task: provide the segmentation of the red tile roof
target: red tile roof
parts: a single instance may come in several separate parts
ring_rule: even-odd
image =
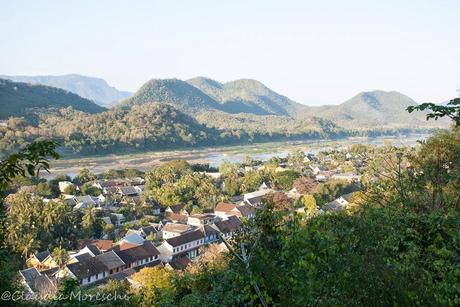
[[[234,204],[221,202],[219,203],[218,203],[214,210],[215,211],[228,212],[236,208],[236,205]]]

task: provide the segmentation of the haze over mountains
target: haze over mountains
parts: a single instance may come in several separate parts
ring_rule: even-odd
[[[174,148],[186,146],[208,146],[270,141],[336,138],[351,136],[369,136],[430,129],[448,126],[448,120],[426,121],[423,112],[406,113],[407,106],[417,104],[412,99],[398,92],[373,91],[360,93],[339,105],[312,107],[301,104],[275,92],[256,80],[244,79],[223,83],[206,78],[198,77],[185,81],[174,79],[153,79],[147,82],[134,94],[114,104],[108,109],[66,90],[44,85],[16,82],[0,79],[0,120],[11,118],[0,126],[0,156],[15,150],[39,137],[46,136],[61,142],[64,150],[79,154],[131,152],[137,150],[156,150],[167,147]],[[107,87],[107,82],[93,82],[92,93],[102,93]],[[82,80],[65,78],[68,88],[80,88],[70,80]]]
[[[394,91],[390,92],[381,91],[363,92],[339,105],[312,107],[301,104],[273,91],[257,80],[243,79],[222,83],[203,77],[198,77],[185,81],[174,79],[154,79],[149,81],[130,97],[120,104],[126,106],[143,104],[149,102],[167,103],[173,105],[178,110],[202,119],[207,113],[212,112],[218,117],[222,117],[223,113],[230,114],[240,114],[239,119],[244,114],[257,115],[261,117],[251,117],[261,119],[265,116],[286,116],[286,120],[317,117],[332,121],[340,126],[349,128],[368,127],[410,127],[433,126],[433,122],[426,122],[424,113],[414,113],[410,114],[405,111],[407,106],[417,104],[414,100],[400,93]]]
[[[36,84],[46,85],[66,90],[82,97],[93,101],[105,107],[110,106],[117,102],[130,96],[132,93],[125,91],[121,91],[109,85],[104,79],[79,75],[77,74],[68,74],[70,75],[50,76],[14,76],[0,75],[0,78],[7,79],[17,82],[22,82]]]
[[[279,94],[273,91],[257,80],[247,79],[241,79],[228,82],[223,84],[208,78],[202,77],[198,77],[187,80],[186,82],[196,87],[225,106],[226,111],[230,113],[251,113],[259,115],[285,115],[296,116],[298,111],[306,108],[306,106],[293,101],[287,97]]]
[[[418,104],[413,100],[405,95],[395,91],[385,92],[387,91],[374,91],[370,92],[362,92],[353,97],[341,104],[336,106],[327,106],[314,109],[315,116],[331,120],[344,127],[350,128],[354,126],[380,126],[391,125],[405,127],[411,127],[429,125],[433,125],[433,122],[427,122],[424,113],[408,113],[405,109],[409,106]]]
[[[382,91],[362,92],[341,104],[318,107],[310,107],[294,101],[285,96],[275,92],[257,80],[243,79],[223,83],[204,77],[197,77],[184,81],[177,79],[153,79],[147,82],[137,91],[132,95],[127,92],[120,91],[110,86],[103,79],[71,74],[60,76],[4,76],[9,79],[27,83],[48,85],[66,90],[105,106],[113,106],[120,105],[126,107],[153,102],[170,104],[176,109],[192,116],[202,118],[208,112],[235,114],[250,114],[262,116],[286,116],[290,118],[308,118],[317,117],[329,120],[340,126],[347,127],[391,126],[398,127],[406,126],[410,127],[432,125],[432,122],[426,122],[423,113],[415,113],[409,114],[405,110],[408,106],[417,104],[414,100],[398,92],[386,92]],[[31,107],[35,102],[37,107],[47,106],[46,97],[42,99],[34,93],[24,90],[39,89],[37,86],[28,88],[21,85],[22,90],[15,93],[22,98],[15,104],[25,104],[16,108],[20,111],[24,106]],[[82,102],[78,106],[74,100],[67,105],[72,105],[76,109],[93,113],[102,109],[92,106],[86,101]],[[61,99],[55,100],[56,106],[65,106],[62,102],[71,96],[62,95]],[[21,115],[16,111],[7,115],[3,109],[3,117],[10,115]],[[28,96],[33,100],[26,103],[23,99]],[[64,94],[56,91],[57,95]],[[0,103],[5,104],[5,100]]]
[[[86,99],[67,91],[54,87],[17,82],[13,82],[5,79],[0,79],[0,119],[5,119],[11,116],[23,116],[27,114],[28,110],[38,108],[61,108],[72,107],[76,110],[82,111],[88,113],[97,113],[105,111],[106,109],[90,100]]]

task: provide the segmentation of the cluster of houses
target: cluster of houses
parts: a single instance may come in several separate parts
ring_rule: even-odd
[[[86,195],[82,196],[78,196],[67,194],[66,195],[67,187],[75,184],[71,182],[67,181],[61,181],[58,183],[60,191],[66,203],[76,209],[85,209],[90,206],[97,207],[107,207],[118,204],[144,204],[140,197],[144,191],[145,185],[144,179],[139,177],[139,178],[130,179],[106,180],[97,180],[92,183],[92,187],[97,188],[100,192],[99,196]],[[78,185],[75,190],[79,190]],[[157,207],[160,208],[159,204]]]
[[[57,281],[63,278],[72,278],[76,280],[83,286],[94,286],[103,284],[110,280],[125,280],[131,283],[130,276],[144,267],[164,266],[170,269],[183,269],[199,255],[203,248],[211,244],[222,244],[222,240],[231,240],[232,236],[242,228],[243,220],[253,218],[257,209],[261,206],[262,197],[272,191],[264,185],[258,191],[244,195],[243,200],[238,203],[218,203],[212,213],[190,214],[185,210],[185,205],[170,206],[165,209],[161,222],[150,224],[127,230],[123,238],[116,242],[109,240],[85,240],[79,241],[79,249],[69,253],[67,262],[59,266],[50,251],[42,251],[31,256],[26,263],[28,268],[19,272],[25,291],[30,294],[45,295],[56,290]]]
[[[181,204],[170,206],[163,210],[159,204],[141,198],[144,188],[144,181],[141,177],[129,180],[97,180],[91,184],[102,193],[98,196],[87,195],[83,196],[66,195],[67,188],[72,182],[59,182],[59,187],[65,202],[76,210],[81,210],[90,207],[102,209],[110,215],[102,218],[108,223],[113,223],[117,230],[125,221],[124,215],[116,212],[122,204],[144,205],[149,207],[152,215],[160,217],[158,222],[132,228],[127,230],[122,238],[116,242],[109,240],[86,240],[79,242],[79,249],[70,252],[68,261],[60,266],[49,251],[42,251],[31,256],[27,261],[28,268],[19,272],[24,289],[29,293],[44,294],[55,291],[57,282],[63,278],[73,278],[83,286],[93,286],[103,284],[110,280],[125,280],[131,283],[130,276],[144,267],[164,266],[170,269],[183,269],[199,255],[201,250],[210,244],[222,244],[222,240],[229,240],[241,229],[243,220],[253,218],[257,209],[262,207],[262,199],[269,193],[275,191],[265,182],[256,191],[235,197],[228,203],[222,202],[217,204],[211,213],[191,214],[185,210],[185,205]],[[316,179],[314,184],[331,179],[339,179],[358,183],[362,178],[352,172],[343,172],[338,168],[324,167],[325,163],[331,165],[334,161],[328,156],[326,162],[322,161],[312,154],[305,155],[310,174]],[[347,194],[325,205],[321,211],[335,211],[347,208],[351,194]],[[285,194],[290,198],[299,198],[303,194],[294,187]],[[286,170],[286,165],[280,165],[276,171]]]

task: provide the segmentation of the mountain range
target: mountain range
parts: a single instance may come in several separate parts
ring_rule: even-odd
[[[166,147],[191,146],[207,146],[282,140],[297,140],[392,134],[402,131],[419,131],[448,126],[448,120],[426,121],[424,112],[407,113],[406,108],[417,103],[406,95],[393,91],[379,91],[363,92],[338,105],[315,107],[303,105],[275,92],[257,80],[244,79],[222,83],[201,76],[184,81],[177,79],[152,79],[130,96],[115,103],[108,109],[76,94],[64,89],[33,83],[15,82],[0,78],[0,120],[12,117],[25,117],[6,121],[0,127],[0,156],[15,150],[38,137],[45,136],[58,140],[71,153],[88,154],[140,150],[155,150]],[[108,85],[104,80],[101,87]]]
[[[59,108],[73,107],[74,109],[88,113],[101,113],[107,109],[96,104],[92,101],[81,97],[70,92],[57,88],[49,86],[37,85],[19,82],[14,82],[4,79],[0,79],[0,119],[5,119],[12,116],[26,116],[29,111],[34,109]]]
[[[22,110],[32,107],[58,107],[73,106],[75,109],[91,113],[100,112],[104,110],[94,104],[112,107],[116,106],[129,107],[152,102],[169,104],[178,110],[197,118],[210,118],[207,114],[211,113],[218,117],[228,117],[228,114],[240,114],[234,118],[241,118],[245,114],[257,115],[251,119],[257,121],[258,116],[281,116],[287,119],[323,118],[345,128],[404,127],[417,127],[436,126],[437,123],[427,122],[423,113],[408,114],[405,110],[408,106],[418,104],[406,95],[394,91],[386,92],[381,90],[360,93],[341,104],[317,107],[307,106],[292,100],[272,90],[257,80],[243,79],[223,83],[204,77],[197,77],[185,81],[177,79],[153,79],[146,82],[139,90],[132,94],[118,90],[110,86],[102,79],[71,74],[60,76],[5,76],[5,78],[19,81],[16,86],[22,90],[11,91],[14,82],[3,81],[0,104],[8,106],[0,110],[2,118],[21,115]],[[15,96],[18,96],[16,103],[7,102]],[[81,96],[81,102],[74,94]],[[59,91],[59,87],[69,92]],[[48,87],[40,87],[41,84]]]
[[[105,107],[109,107],[117,102],[130,96],[132,93],[125,91],[121,91],[109,85],[104,79],[84,76],[76,74],[67,74],[69,75],[51,76],[14,76],[0,75],[0,79],[6,79],[17,82],[45,85],[63,89],[95,102]]]
[[[273,91],[257,80],[247,79],[241,79],[229,82],[223,84],[205,77],[197,77],[186,81],[186,82],[199,89],[223,105],[225,110],[229,113],[250,113],[258,115],[281,115],[296,116],[299,110],[303,110],[307,107]]]
[[[361,92],[348,100],[338,105],[330,106],[325,106],[313,109],[312,112],[315,116],[327,119],[332,121],[339,125],[347,128],[360,127],[392,126],[397,127],[417,127],[442,125],[445,121],[436,123],[431,121],[427,123],[425,113],[421,112],[407,113],[406,108],[417,104],[414,100],[405,95],[395,91],[382,91],[378,90],[369,92]]]
[[[248,113],[258,115],[280,115],[288,116],[295,115],[295,111],[303,106],[291,100],[272,91],[261,83],[255,80],[239,80],[222,84],[207,78],[200,77],[184,81],[177,79],[153,79],[147,82],[136,92],[122,103],[129,106],[152,102],[169,103],[179,110],[188,113],[197,114],[206,111],[214,110],[232,114],[243,113]]]
[[[247,114],[262,116],[279,116],[286,117],[286,120],[311,118],[316,117],[331,121],[340,126],[355,129],[382,127],[387,128],[409,128],[438,126],[439,123],[427,122],[424,113],[409,113],[405,111],[408,106],[417,104],[414,100],[401,93],[394,91],[387,92],[383,91],[362,92],[339,105],[315,107],[303,105],[273,91],[257,80],[243,79],[222,83],[203,77],[198,77],[185,81],[174,79],[154,79],[146,82],[137,92],[119,104],[127,107],[150,102],[167,103],[179,110],[191,115],[196,118],[213,117],[221,118],[224,114],[240,114],[237,118],[241,118],[241,114]],[[211,112],[214,116],[204,116]],[[255,121],[259,117],[252,117]]]

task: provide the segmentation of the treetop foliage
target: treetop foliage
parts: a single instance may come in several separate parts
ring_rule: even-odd
[[[11,155],[4,160],[0,161],[0,191],[4,191],[13,178],[19,175],[24,176],[28,175],[33,176],[37,176],[41,169],[47,171],[49,168],[49,158],[59,159],[59,155],[56,151],[57,142],[47,140],[42,140],[29,144],[26,148],[19,152]]]
[[[451,100],[445,105],[439,105],[432,103],[424,103],[419,105],[413,106],[409,106],[407,109],[408,112],[411,113],[415,111],[422,111],[428,110],[432,111],[426,114],[426,120],[433,119],[438,120],[439,118],[448,117],[452,119],[457,127],[460,126],[460,98],[456,98]]]

